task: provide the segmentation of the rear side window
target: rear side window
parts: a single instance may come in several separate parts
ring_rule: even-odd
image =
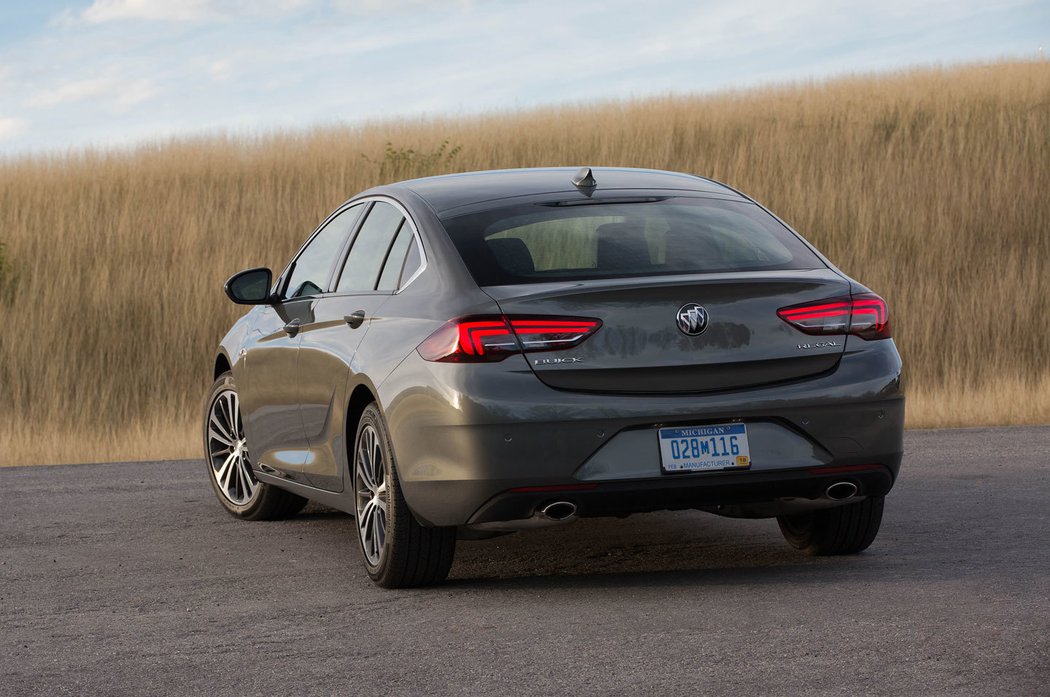
[[[381,269],[397,233],[401,227],[404,219],[400,211],[389,203],[378,201],[374,205],[361,227],[352,245],[337,285],[337,292],[358,292],[375,290],[379,278]]]
[[[807,246],[768,213],[752,203],[698,198],[672,198],[639,202],[594,203],[586,205],[527,204],[495,209],[442,221],[453,242],[479,286],[553,281],[679,274],[695,274],[759,270],[824,268],[824,264]]]
[[[404,287],[421,269],[423,264],[420,251],[420,247],[418,243],[413,243],[409,245],[402,269],[399,287]]]
[[[391,246],[382,270],[378,284],[376,289],[380,291],[392,291],[397,289],[409,244],[414,244],[414,238],[411,226],[405,221],[401,226]]]
[[[330,220],[309,242],[294,262],[286,289],[285,298],[290,299],[316,295],[327,291],[327,285],[332,271],[342,246],[364,208],[364,204],[357,204],[343,211]]]

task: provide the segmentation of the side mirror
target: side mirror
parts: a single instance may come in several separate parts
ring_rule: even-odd
[[[224,288],[225,293],[234,303],[250,305],[271,304],[270,290],[272,283],[272,273],[270,269],[260,267],[239,272],[226,281]]]

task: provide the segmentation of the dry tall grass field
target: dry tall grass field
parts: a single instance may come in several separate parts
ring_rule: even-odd
[[[884,295],[891,305],[896,337],[906,363],[910,427],[1050,422],[1050,136],[1050,63],[1029,62],[916,71],[692,98],[678,97],[451,120],[385,123],[252,138],[213,137],[165,143],[128,152],[94,152],[0,162],[0,237],[4,258],[0,279],[0,464],[196,457],[200,448],[197,424],[217,340],[241,309],[227,302],[220,288],[229,274],[252,265],[280,267],[320,219],[350,194],[384,181],[444,171],[569,164],[641,166],[686,171],[714,177],[750,193],[807,235],[837,264]]]

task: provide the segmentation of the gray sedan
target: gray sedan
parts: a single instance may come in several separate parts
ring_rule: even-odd
[[[840,271],[788,226],[744,194],[708,179],[671,172],[609,168],[548,168],[468,173],[419,179],[375,188],[353,197],[325,219],[275,280],[269,269],[249,269],[230,278],[224,290],[234,302],[255,306],[232,326],[218,348],[203,430],[208,476],[220,503],[233,515],[252,521],[294,515],[310,499],[353,514],[367,572],[382,587],[405,587],[440,582],[450,570],[457,538],[482,538],[538,526],[566,524],[580,516],[619,516],[663,509],[698,509],[725,516],[776,518],[788,543],[810,554],[850,554],[868,548],[878,533],[884,502],[901,466],[904,405],[886,301]]]

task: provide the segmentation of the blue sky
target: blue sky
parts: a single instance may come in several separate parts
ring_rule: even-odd
[[[1036,57],[1040,45],[1050,52],[1050,1],[882,0],[878,3],[795,0],[514,1],[503,0],[0,0],[0,155],[126,145],[177,135],[219,131],[242,133],[398,117],[468,114],[549,104],[698,92],[922,64],[945,64],[1002,57]]]

